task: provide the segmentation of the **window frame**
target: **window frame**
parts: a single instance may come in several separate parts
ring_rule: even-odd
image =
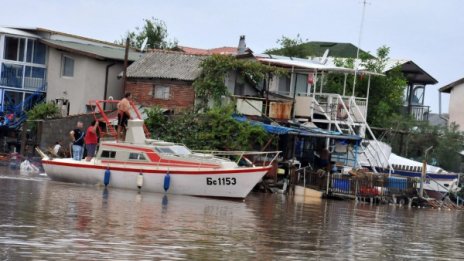
[[[153,85],[153,98],[161,100],[170,100],[171,98],[171,94],[170,89],[171,87],[167,85]],[[162,91],[163,95],[162,97],[158,97],[157,94],[157,89],[161,89],[162,87],[165,91],[163,93]]]
[[[116,151],[110,150],[102,150],[100,157],[100,158],[111,159],[115,159],[116,157]],[[107,154],[109,155],[106,155]]]
[[[75,74],[75,61],[74,57],[64,54],[63,53],[61,60],[61,67],[60,74],[62,78],[74,78]],[[72,61],[72,75],[65,75],[65,70],[66,62],[65,64],[66,59],[68,59]]]

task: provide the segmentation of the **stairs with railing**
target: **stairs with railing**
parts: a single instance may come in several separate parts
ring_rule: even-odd
[[[119,139],[118,135],[117,130],[114,126],[115,126],[117,122],[118,112],[117,110],[107,110],[105,105],[110,105],[109,107],[116,107],[111,105],[116,105],[120,100],[96,100],[94,101],[90,101],[91,105],[95,105],[96,110],[94,112],[94,117],[100,121],[104,122],[106,127],[102,129],[99,125],[100,136],[116,140],[118,141]],[[130,102],[131,109],[136,115],[132,118],[142,119],[142,116],[137,108],[133,102]],[[150,138],[151,135],[148,129],[144,123],[143,127],[146,138]]]
[[[348,135],[356,135],[366,140],[359,144],[359,149],[354,152],[363,155],[374,172],[377,172],[378,168],[388,167],[390,174],[394,169],[388,161],[388,157],[382,149],[379,143],[366,120],[367,108],[367,103],[364,103],[363,108],[359,107],[356,101],[357,97],[348,97],[337,94],[332,94],[320,93],[313,96],[312,109],[313,113],[321,115],[323,117],[313,117],[312,121],[315,123],[323,123],[327,125],[329,130],[334,129],[341,133]]]
[[[21,126],[23,122],[27,120],[27,112],[31,109],[37,104],[43,102],[45,99],[46,84],[36,89],[32,94],[27,97],[20,103],[16,104],[13,98],[7,93],[4,94],[4,98],[5,104],[10,104],[3,107],[3,111],[4,117],[9,117],[8,122],[4,125],[12,129],[17,129]]]

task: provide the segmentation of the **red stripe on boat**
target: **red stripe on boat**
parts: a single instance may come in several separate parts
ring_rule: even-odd
[[[122,171],[131,172],[139,172],[157,174],[164,174],[168,171],[172,174],[197,175],[207,175],[236,174],[244,174],[262,171],[269,171],[273,166],[267,166],[265,167],[261,167],[245,168],[213,170],[201,170],[195,171],[177,170],[164,170],[142,169],[138,168],[116,167],[110,167],[110,170]],[[75,163],[59,162],[51,160],[42,160],[42,164],[45,165],[49,164],[50,165],[64,166],[80,168],[101,169],[106,169],[106,166],[101,166]]]

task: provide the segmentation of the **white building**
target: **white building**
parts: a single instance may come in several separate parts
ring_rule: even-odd
[[[460,79],[440,88],[439,91],[442,93],[450,93],[449,107],[448,111],[449,113],[449,117],[448,124],[455,123],[459,125],[459,130],[464,132],[464,107],[462,103],[464,99],[464,78]]]
[[[41,28],[10,28],[0,27],[0,111],[25,110],[31,108],[35,103],[41,101],[46,97],[46,101],[53,101],[63,105],[64,112],[68,115],[89,112],[89,100],[104,99],[109,97],[120,98],[123,94],[123,82],[117,76],[122,72],[125,51],[122,46],[107,42]],[[130,50],[128,59],[131,63],[139,58],[141,54]]]

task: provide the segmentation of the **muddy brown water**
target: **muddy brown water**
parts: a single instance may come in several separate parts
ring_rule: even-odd
[[[417,260],[455,260],[464,259],[464,232],[463,213],[457,211],[417,209],[390,205],[372,206],[351,201],[317,200],[305,201],[281,195],[253,193],[243,201],[233,201],[174,195],[167,195],[115,189],[55,182],[38,175],[21,175],[3,168],[0,175],[0,260]]]

